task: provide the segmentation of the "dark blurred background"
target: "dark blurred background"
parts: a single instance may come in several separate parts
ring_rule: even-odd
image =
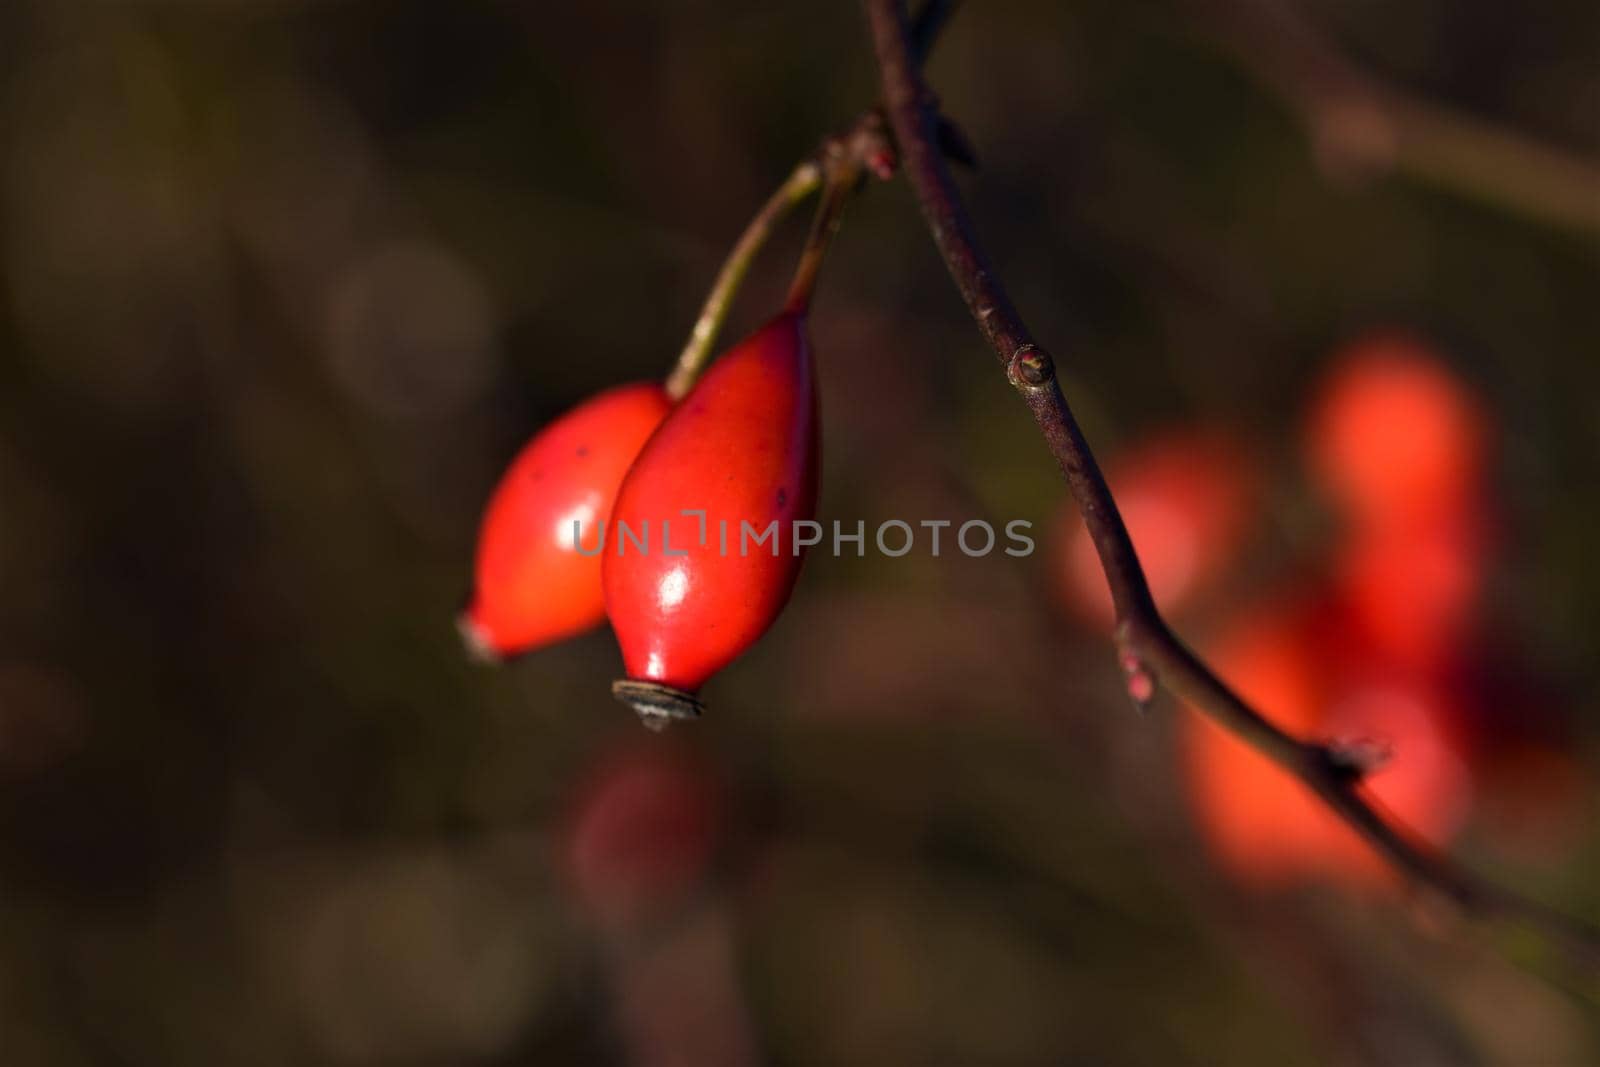
[[[876,95],[864,24],[855,4],[620,3],[8,0],[0,13],[0,1052],[6,1064],[561,1063],[1584,1063],[1600,1059],[1596,998],[1537,940],[1475,925],[1406,896],[1317,883],[1261,894],[1214,867],[1192,822],[1174,739],[1183,709],[1132,710],[1105,636],[1059,592],[1062,490],[1046,453],[951,288],[903,183],[873,186],[852,208],[817,299],[826,449],[822,519],[1031,519],[1042,547],[1028,560],[815,555],[772,634],[707,688],[711,716],[656,747],[606,691],[619,657],[603,631],[492,670],[468,662],[451,624],[469,584],[478,513],[502,466],[537,427],[603,385],[664,374],[728,243],[797,158]],[[1293,33],[1253,6],[972,0],[940,43],[929,75],[982,161],[965,183],[996,261],[1058,365],[1092,442],[1109,457],[1174,423],[1246,436],[1270,479],[1248,554],[1183,630],[1196,636],[1266,588],[1307,580],[1333,534],[1299,467],[1302,414],[1334,352],[1374,325],[1415,331],[1491,413],[1497,553],[1483,585],[1481,662],[1522,697],[1476,714],[1538,717],[1571,777],[1548,849],[1474,811],[1452,844],[1474,866],[1572,912],[1600,919],[1600,838],[1593,819],[1600,611],[1600,195],[1582,161],[1600,154],[1600,18],[1593,3],[1298,3]],[[1446,136],[1410,157],[1371,111],[1318,110],[1355,84]],[[666,762],[618,847],[604,838],[605,776]],[[752,327],[782,294],[800,225],[763,258],[730,328]],[[670,908],[597,904],[610,870],[675,896]],[[683,862],[628,867],[679,842]]]

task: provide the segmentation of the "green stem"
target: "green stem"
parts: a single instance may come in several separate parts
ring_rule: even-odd
[[[803,315],[809,308],[822,262],[840,225],[844,207],[859,181],[860,165],[845,159],[835,159],[828,169],[825,190],[817,211],[785,302],[785,311]]]
[[[711,288],[686,343],[665,383],[666,393],[674,400],[681,399],[693,386],[711,353],[717,337],[753,261],[765,244],[778,222],[822,184],[823,172],[816,159],[807,159],[799,164],[750,221],[730,252]]]

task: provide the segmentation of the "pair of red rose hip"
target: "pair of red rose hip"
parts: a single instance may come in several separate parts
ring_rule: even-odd
[[[787,601],[801,561],[781,543],[741,553],[737,539],[744,524],[761,532],[776,520],[779,532],[813,516],[816,493],[818,428],[812,359],[803,311],[786,310],[718,359],[682,400],[674,404],[663,387],[650,383],[627,384],[598,394],[538,433],[514,460],[492,496],[481,527],[473,596],[459,623],[470,646],[488,659],[520,654],[582,632],[609,618],[620,645],[627,674],[612,690],[653,726],[699,714],[698,689],[766,632]],[[732,547],[719,533],[734,530]]]

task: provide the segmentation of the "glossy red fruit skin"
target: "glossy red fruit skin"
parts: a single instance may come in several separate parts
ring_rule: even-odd
[[[600,554],[593,551],[627,470],[672,405],[660,385],[653,383],[636,383],[610,388],[583,402],[537,433],[510,464],[486,507],[478,544],[473,595],[459,622],[465,638],[479,654],[491,659],[522,653],[590,629],[605,619]],[[580,523],[584,554],[574,549],[573,521]]]
[[[606,603],[630,679],[664,685],[691,695],[766,632],[787,601],[802,560],[793,551],[792,522],[813,518],[817,488],[818,416],[812,357],[803,317],[786,311],[719,358],[646,444],[624,481],[615,507],[602,569]],[[776,519],[781,543],[775,557],[769,541],[741,555],[741,522],[760,532]],[[637,535],[648,522],[649,552],[642,552],[619,534],[623,523]],[[687,508],[707,512],[703,544],[698,517],[681,514]],[[663,551],[663,522],[670,533],[672,556]],[[721,524],[727,523],[727,549],[722,549]]]

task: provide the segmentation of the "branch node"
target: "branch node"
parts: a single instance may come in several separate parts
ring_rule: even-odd
[[[848,154],[877,179],[886,181],[893,177],[899,165],[899,158],[888,129],[887,121],[881,108],[874,107],[863,114],[846,135]]]
[[[1018,349],[1012,357],[1008,366],[1008,377],[1016,388],[1025,392],[1048,388],[1054,381],[1055,374],[1053,360],[1045,351],[1032,344],[1025,344]]]
[[[1393,757],[1393,745],[1383,738],[1357,737],[1330,741],[1324,747],[1325,757],[1330,768],[1343,779],[1352,783],[1358,783],[1387,764]]]

